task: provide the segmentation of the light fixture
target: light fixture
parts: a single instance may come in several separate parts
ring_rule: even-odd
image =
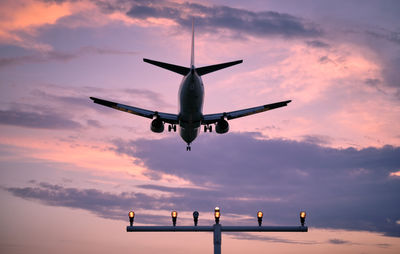
[[[197,226],[198,222],[199,212],[197,211],[195,211],[193,212],[194,226]]]
[[[174,226],[176,226],[177,216],[178,215],[177,211],[172,211],[171,214],[173,225]]]
[[[220,208],[219,207],[215,207],[214,213],[215,219],[215,223],[218,224],[219,224],[220,214],[221,216],[220,212]]]
[[[132,211],[130,211],[128,215],[129,215],[130,226],[133,226],[133,224],[135,213]]]
[[[306,212],[305,211],[301,211],[300,213],[300,217],[301,225],[304,226],[306,216]]]
[[[262,211],[258,211],[257,213],[258,223],[260,227],[262,224],[263,212]]]

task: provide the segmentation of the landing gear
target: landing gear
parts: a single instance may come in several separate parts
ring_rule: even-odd
[[[188,144],[186,149],[187,151],[191,151],[191,149],[190,144]]]
[[[204,125],[204,132],[207,132],[207,130],[210,132],[212,132],[212,125]]]
[[[176,125],[174,124],[172,124],[168,126],[168,130],[170,133],[172,129],[175,133],[176,131]]]

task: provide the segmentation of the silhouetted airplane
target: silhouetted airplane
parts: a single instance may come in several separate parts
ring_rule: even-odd
[[[182,75],[184,76],[180,85],[179,94],[179,114],[174,114],[158,112],[130,106],[97,98],[89,97],[94,101],[92,102],[147,118],[153,119],[150,127],[153,132],[160,133],[164,131],[164,124],[168,123],[168,131],[176,131],[176,126],[179,125],[180,136],[187,144],[187,151],[191,150],[190,144],[197,136],[200,130],[200,126],[204,124],[204,132],[208,131],[212,132],[212,124],[215,124],[215,131],[220,134],[227,133],[229,129],[229,125],[227,121],[233,119],[250,115],[285,106],[292,101],[290,100],[249,108],[235,111],[212,114],[207,114],[203,115],[204,88],[201,76],[218,70],[242,63],[243,60],[236,61],[196,68],[194,65],[194,27],[192,24],[192,34],[191,55],[190,68],[180,66],[148,59],[143,59],[143,61]]]

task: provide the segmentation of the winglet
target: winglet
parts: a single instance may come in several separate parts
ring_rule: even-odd
[[[191,57],[190,68],[193,68],[194,70],[194,18],[193,16],[192,23],[192,37],[191,52]]]

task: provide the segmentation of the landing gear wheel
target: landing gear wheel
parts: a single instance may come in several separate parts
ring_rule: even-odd
[[[187,147],[187,151],[191,151],[191,148],[189,144]]]
[[[171,132],[172,126],[170,124],[168,127],[168,131]]]

